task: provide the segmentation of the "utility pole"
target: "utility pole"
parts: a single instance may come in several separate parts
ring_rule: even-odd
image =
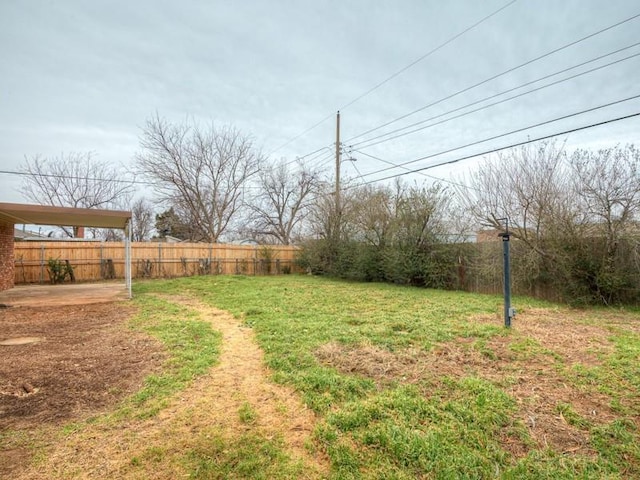
[[[339,219],[341,211],[340,184],[340,155],[341,151],[340,144],[340,113],[338,110],[336,118],[336,150],[335,157],[336,163],[335,198],[336,210],[337,218]]]

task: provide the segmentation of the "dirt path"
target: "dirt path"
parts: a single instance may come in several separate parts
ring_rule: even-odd
[[[272,383],[269,379],[270,373],[264,365],[263,353],[256,343],[253,330],[243,326],[229,313],[205,306],[190,299],[181,299],[181,303],[199,311],[203,316],[211,321],[214,329],[220,331],[223,336],[223,345],[219,365],[213,368],[209,374],[200,380],[182,396],[181,403],[190,405],[193,410],[193,417],[207,423],[212,421],[224,428],[232,431],[256,429],[270,437],[281,435],[293,455],[312,463],[318,463],[319,458],[311,458],[305,446],[311,435],[315,422],[314,414],[304,406],[296,393],[290,388]],[[241,422],[238,412],[247,402],[256,413],[255,421],[251,425]],[[160,418],[170,418],[173,414],[170,408],[160,413]],[[215,405],[215,409],[210,409],[212,401]]]
[[[171,302],[180,303],[199,312],[202,318],[210,321],[214,329],[222,333],[223,339],[220,363],[212,368],[208,374],[197,378],[191,386],[177,395],[156,417],[148,420],[130,421],[125,425],[119,422],[108,422],[87,426],[78,432],[63,439],[47,456],[47,461],[15,477],[25,479],[67,477],[78,478],[140,478],[171,479],[185,476],[184,457],[191,449],[198,448],[211,436],[221,436],[231,442],[246,433],[254,433],[267,439],[280,438],[293,461],[301,461],[305,467],[306,478],[326,478],[329,461],[320,453],[311,453],[305,445],[309,440],[315,421],[313,413],[305,407],[292,389],[269,382],[270,372],[264,367],[262,350],[256,344],[253,331],[243,326],[229,314],[186,298],[171,298]],[[240,410],[249,408],[252,413],[252,422],[241,421]]]

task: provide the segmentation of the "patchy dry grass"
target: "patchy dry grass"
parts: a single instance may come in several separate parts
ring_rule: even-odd
[[[431,350],[409,348],[393,352],[371,344],[342,344],[334,341],[320,346],[314,353],[322,364],[333,366],[343,373],[360,375],[374,380],[380,389],[399,383],[439,385],[440,379],[472,377],[483,379],[505,391],[517,404],[516,417],[526,429],[529,437],[528,442],[506,435],[502,438],[502,446],[517,457],[525,456],[532,445],[540,449],[550,448],[562,454],[575,453],[594,455],[595,451],[589,442],[588,426],[604,426],[618,418],[611,406],[612,398],[600,391],[600,385],[571,382],[577,369],[602,367],[604,360],[614,349],[609,328],[576,322],[575,311],[532,308],[518,318],[517,327],[506,335],[498,335],[488,339],[461,338],[435,345]],[[493,324],[496,319],[492,316],[482,315],[473,317],[469,321]]]
[[[624,478],[640,476],[638,354],[640,350],[637,312],[620,310],[574,310],[526,299],[515,299],[520,313],[509,332],[501,327],[501,299],[497,297],[302,278],[261,279],[239,277],[216,280],[212,290],[197,278],[180,284],[215,305],[232,311],[254,330],[277,380],[295,386],[321,418],[315,438],[332,460],[332,477],[339,478]]]
[[[264,478],[397,479],[502,478],[507,479],[640,478],[640,323],[637,312],[620,310],[575,310],[522,298],[514,302],[520,312],[511,331],[501,327],[501,299],[497,297],[290,276],[277,278],[207,277],[138,284],[142,324],[154,326],[163,318],[171,327],[160,336],[171,354],[193,359],[190,370],[171,363],[166,367],[175,373],[171,381],[157,377],[113,414],[75,424],[53,434],[58,445],[44,451],[35,466],[24,471],[22,478]],[[182,322],[205,322],[209,331],[220,331],[222,348],[205,363],[195,347],[173,337]]]
[[[172,298],[151,296],[143,302],[143,312],[135,323],[163,333],[163,311],[182,317],[170,319],[172,330],[159,335],[167,341],[176,335],[175,329],[188,331],[188,322],[206,322],[208,330],[220,332],[222,347],[219,358],[215,350],[201,356],[193,346],[187,348],[185,338],[172,344],[171,350],[182,350],[180,357],[173,357],[175,375],[158,375],[147,380],[147,386],[112,414],[72,425],[56,435],[56,440],[47,447],[43,456],[32,468],[23,469],[15,478],[35,479],[66,478],[245,478],[252,472],[251,478],[319,478],[327,463],[323,454],[311,452],[306,446],[315,424],[314,416],[288,388],[270,383],[262,359],[262,353],[255,343],[252,330],[241,326],[231,315],[184,297]],[[155,320],[144,319],[147,303]],[[207,336],[205,331],[191,331],[196,337]]]

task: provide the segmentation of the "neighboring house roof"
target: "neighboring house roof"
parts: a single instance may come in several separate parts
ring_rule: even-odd
[[[436,234],[435,237],[439,240],[444,243],[456,244],[465,243],[473,243],[477,241],[477,234],[473,233],[444,233],[442,234]]]
[[[168,235],[163,236],[165,237],[161,237],[152,240],[157,241],[165,243],[187,243],[191,241],[187,240],[186,240],[175,237]]]
[[[43,235],[39,233],[27,230],[14,229],[14,240],[19,241],[46,240],[50,238],[46,235]]]
[[[494,229],[486,229],[484,230],[480,230],[476,232],[476,242],[478,243],[493,242],[497,242],[501,240],[499,236],[501,231]]]

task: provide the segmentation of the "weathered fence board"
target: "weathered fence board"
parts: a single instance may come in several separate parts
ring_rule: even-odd
[[[298,248],[290,246],[266,246],[218,244],[147,242],[133,242],[131,246],[132,258],[132,278],[167,278],[183,276],[215,274],[237,274],[260,275],[286,273],[298,271],[294,261]],[[69,261],[72,267],[77,281],[86,281],[116,278],[124,278],[124,268],[125,254],[123,242],[67,241],[49,241],[45,242],[16,242],[14,250],[15,258],[15,283],[49,283],[48,262],[52,260]]]

